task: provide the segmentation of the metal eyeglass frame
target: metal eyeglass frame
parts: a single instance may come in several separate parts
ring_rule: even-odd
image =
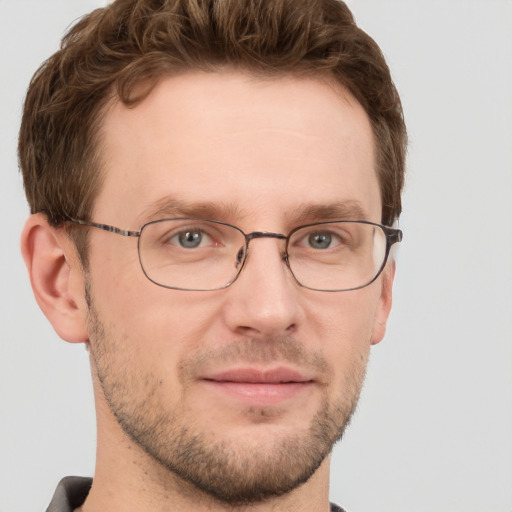
[[[395,243],[400,243],[403,238],[403,232],[399,229],[364,220],[338,220],[312,223],[299,226],[291,230],[287,235],[271,232],[261,232],[257,231],[247,234],[239,228],[231,224],[210,219],[182,217],[178,218],[167,218],[150,221],[142,225],[138,231],[123,229],[111,225],[76,219],[68,218],[68,222],[83,226],[98,228],[105,231],[127,237],[135,237],[139,238],[137,247],[140,266],[148,280],[159,286],[166,288],[187,291],[213,291],[227,288],[236,281],[244,266],[249,253],[249,241],[258,238],[273,238],[286,241],[282,257],[294,279],[300,286],[311,290],[327,292],[337,292],[357,290],[368,286],[376,280],[385,268],[391,248]],[[203,221],[226,226],[237,230],[245,237],[244,253],[239,252],[237,256],[239,268],[235,276],[226,284],[217,288],[191,289],[166,285],[152,279],[147,273],[142,262],[140,252],[140,238],[143,231],[148,225],[175,220]],[[386,236],[386,247],[385,256],[381,266],[370,281],[357,287],[329,290],[307,286],[300,282],[295,275],[290,265],[288,257],[288,243],[293,234],[300,229],[311,227],[317,225],[334,224],[336,223],[354,223],[371,225],[380,228]]]

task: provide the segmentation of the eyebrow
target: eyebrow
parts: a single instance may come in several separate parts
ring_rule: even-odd
[[[186,202],[170,196],[166,196],[152,204],[142,212],[140,217],[142,224],[151,220],[155,220],[165,218],[184,217],[209,219],[216,220],[222,220],[234,217],[239,217],[245,215],[242,209],[233,203],[217,202]]]
[[[369,220],[368,215],[360,202],[353,200],[342,201],[326,204],[316,204],[302,205],[298,207],[291,212],[287,214],[287,217],[295,222],[304,223],[337,220]]]
[[[139,220],[141,225],[149,221],[166,218],[198,218],[225,221],[235,218],[239,219],[247,216],[248,212],[234,203],[218,202],[187,202],[170,196],[166,196],[152,204],[142,212]],[[290,225],[295,225],[334,220],[368,220],[368,215],[360,202],[353,200],[348,200],[324,204],[302,204],[290,211],[285,213],[285,219]]]

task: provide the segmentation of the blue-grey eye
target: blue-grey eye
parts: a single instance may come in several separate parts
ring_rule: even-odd
[[[315,249],[325,249],[330,247],[332,242],[332,235],[328,233],[313,233],[308,236],[308,242],[309,246]]]
[[[200,246],[203,240],[203,233],[199,231],[186,231],[178,234],[177,236],[177,240],[180,246],[184,248],[191,249],[196,248]]]

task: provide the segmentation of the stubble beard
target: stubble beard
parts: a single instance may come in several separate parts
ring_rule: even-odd
[[[89,311],[90,357],[96,374],[109,407],[126,435],[159,465],[204,495],[229,506],[249,505],[288,493],[307,481],[312,476],[341,437],[354,412],[364,378],[367,358],[363,357],[344,380],[346,386],[334,400],[324,394],[320,407],[312,419],[309,428],[291,435],[273,437],[271,443],[264,446],[249,438],[236,442],[226,433],[225,438],[218,438],[208,428],[208,424],[199,425],[187,418],[182,409],[170,410],[160,399],[159,390],[160,384],[159,377],[133,364],[131,368],[119,354],[124,351],[112,330],[107,330],[87,292]],[[312,365],[327,372],[328,364],[322,359],[306,354],[298,341],[288,337],[265,343],[260,340],[243,340],[214,355],[219,359],[229,358],[243,362],[286,361]],[[272,409],[248,408],[244,413],[256,423],[271,421]],[[189,363],[198,366],[204,358],[211,361],[212,354],[205,354]],[[185,363],[179,366],[185,376],[190,369]]]

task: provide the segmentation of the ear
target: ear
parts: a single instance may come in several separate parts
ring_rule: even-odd
[[[60,337],[65,340],[73,343],[88,341],[87,322],[87,306],[85,298],[85,282],[80,262],[73,243],[62,227],[56,228],[51,226],[43,214],[30,215],[24,227],[21,238],[21,249],[28,271],[32,287],[37,303]]]
[[[392,289],[395,272],[395,262],[393,261],[387,265],[382,274],[381,279],[381,292],[374,320],[371,342],[374,345],[380,342],[383,338],[385,334],[387,321],[388,319],[392,304]]]

